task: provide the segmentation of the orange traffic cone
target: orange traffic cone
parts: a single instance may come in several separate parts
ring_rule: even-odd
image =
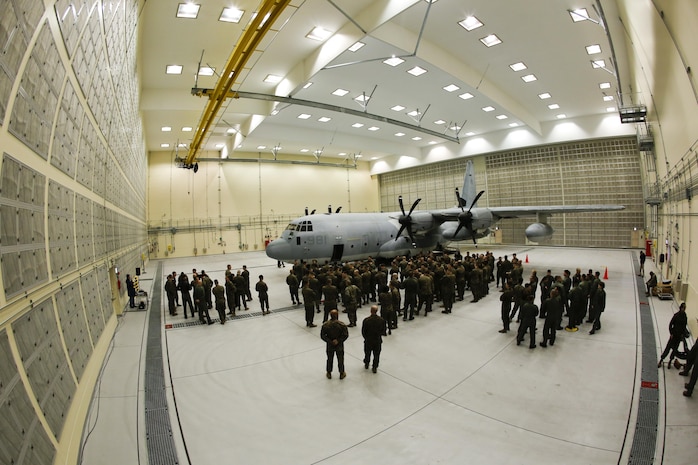
[[[603,278],[604,280],[608,280],[608,266],[607,268],[606,266],[605,271]]]
[[[529,263],[528,255],[526,253],[525,262],[525,263]]]

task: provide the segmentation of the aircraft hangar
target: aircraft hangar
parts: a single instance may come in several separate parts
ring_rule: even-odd
[[[698,9],[694,0],[185,0],[2,0],[0,93],[0,464],[223,463],[620,463],[695,463],[698,403],[681,395],[686,378],[656,365],[668,336],[667,325],[681,302],[687,302],[689,345],[698,333],[692,198],[698,180],[698,85],[694,70],[698,57],[693,31]],[[594,269],[602,273],[609,299],[602,332],[561,334],[559,345],[533,351],[498,333],[499,292],[493,285],[483,303],[457,302],[453,314],[406,322],[384,340],[383,361],[377,375],[363,369],[361,328],[351,328],[346,350],[347,379],[324,379],[325,350],[318,331],[303,327],[303,309],[288,305],[287,270],[263,252],[297,218],[314,210],[331,220],[346,214],[393,212],[396,224],[402,205],[429,212],[458,208],[466,165],[472,160],[479,201],[459,209],[536,206],[623,205],[623,209],[503,219],[479,231],[477,248],[470,239],[447,245],[471,253],[518,254],[526,270]],[[168,273],[205,269],[221,281],[228,263],[236,270],[248,265],[254,282],[261,273],[270,286],[271,315],[259,312],[256,295],[248,311],[224,325],[205,326],[168,313],[163,288]],[[640,249],[668,292],[667,301],[646,296],[638,260]],[[129,309],[125,275],[137,278],[145,309]],[[555,230],[545,245],[532,242],[525,231],[535,221]]]

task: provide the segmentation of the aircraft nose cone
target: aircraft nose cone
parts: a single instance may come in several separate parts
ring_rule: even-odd
[[[268,244],[265,251],[268,257],[277,260],[284,260],[288,259],[287,254],[288,250],[288,246],[284,240],[280,239],[275,239]]]

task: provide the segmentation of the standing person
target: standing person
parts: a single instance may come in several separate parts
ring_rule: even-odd
[[[350,282],[346,285],[344,293],[343,301],[347,311],[349,322],[349,327],[355,327],[356,325],[357,317],[356,312],[362,297],[361,291],[357,285]]]
[[[368,370],[371,359],[371,354],[373,354],[372,372],[376,374],[379,363],[382,344],[382,336],[386,335],[386,320],[377,314],[378,309],[378,305],[372,305],[370,309],[370,316],[364,319],[362,325],[362,335],[364,339],[364,367]],[[387,285],[382,287],[387,289]]]
[[[233,280],[236,290],[236,306],[239,311],[243,305],[244,306],[244,310],[248,310],[245,291],[245,282],[240,270],[238,270]]]
[[[551,273],[551,270],[547,270],[546,275],[540,280],[539,285],[541,292],[541,307],[543,302],[549,298],[551,289],[554,282],[554,278]],[[541,308],[541,318],[545,317]]]
[[[500,297],[501,305],[501,317],[503,324],[503,329],[499,330],[500,333],[507,333],[510,329],[510,313],[512,305],[512,301],[514,297],[513,291],[510,287],[508,281],[504,280],[502,284],[503,293]]]
[[[323,323],[327,321],[329,317],[329,312],[333,309],[337,309],[338,296],[339,296],[337,287],[333,285],[331,277],[326,279],[326,284],[321,288],[322,294],[324,297],[324,308]]]
[[[177,316],[176,309],[175,299],[177,292],[176,285],[173,277],[171,274],[167,276],[167,280],[164,289],[165,289],[168,301],[169,314],[172,316]]]
[[[226,275],[225,290],[226,297],[228,309],[228,315],[233,317],[237,314],[235,313],[236,307],[236,289],[233,283],[232,275]]]
[[[639,257],[640,267],[640,273],[637,275],[644,277],[644,267],[646,259],[646,255],[644,251],[641,250],[640,253]]]
[[[541,347],[554,346],[556,338],[556,331],[560,326],[561,318],[562,320],[563,306],[559,295],[559,291],[557,288],[553,288],[549,296],[541,305],[540,313],[545,314],[545,318],[543,330],[543,340],[540,344]]]
[[[211,291],[213,286],[213,282],[210,277],[206,274],[205,270],[201,270],[201,282],[204,288],[205,294],[205,299],[207,304],[207,308],[209,309],[213,308]]]
[[[687,362],[683,369],[679,374],[683,376],[691,376],[689,382],[685,384],[685,390],[682,394],[687,397],[691,397],[698,377],[698,369],[694,369],[691,374],[691,370],[696,363],[698,356],[698,344],[694,344],[690,351],[688,352],[686,360]]]
[[[662,367],[664,358],[671,352],[667,368],[671,370],[672,361],[676,356],[680,342],[683,341],[687,330],[687,316],[685,310],[685,302],[680,304],[679,309],[673,316],[669,325],[670,337],[657,365],[658,367]]]
[[[170,274],[172,274],[173,280],[175,283],[176,286],[178,283],[177,273],[174,271]],[[175,304],[176,306],[180,306],[178,295],[175,291]]]
[[[393,322],[397,323],[397,314],[393,306],[393,298],[390,290],[387,285],[380,285],[378,299],[381,307],[381,316],[386,320],[388,328],[388,335],[392,334]],[[376,307],[374,305],[370,308]]]
[[[214,279],[214,287],[212,288],[212,292],[214,297],[215,307],[218,313],[220,322],[221,325],[225,324],[226,318],[225,312],[226,306],[225,294],[226,294],[225,288],[221,285],[219,283],[217,279]]]
[[[126,284],[127,292],[129,299],[129,308],[134,308],[136,307],[135,303],[135,299],[136,293],[134,284],[130,276],[130,274],[126,274]]]
[[[184,314],[184,318],[187,319],[187,306],[189,307],[192,318],[194,315],[195,309],[193,305],[190,293],[191,287],[189,280],[186,274],[182,272],[178,280],[178,288],[181,294],[182,298],[182,302]]]
[[[445,272],[443,276],[440,281],[441,296],[443,301],[444,309],[441,313],[449,314],[451,313],[456,294],[456,278],[450,266]]]
[[[326,377],[331,380],[332,374],[334,357],[337,357],[338,368],[340,373],[340,379],[344,379],[346,375],[344,364],[344,342],[348,337],[348,330],[345,324],[338,319],[338,311],[334,308],[330,313],[330,320],[322,324],[321,333],[321,339],[326,342],[326,352],[327,356],[326,369]]]
[[[529,349],[533,349],[536,348],[535,340],[536,324],[536,318],[538,314],[538,307],[533,302],[533,295],[528,292],[523,295],[524,302],[520,310],[520,325],[518,329],[517,340],[517,346],[522,342],[527,331],[529,332]]]
[[[256,284],[255,288],[258,293],[258,295],[260,302],[263,315],[270,314],[268,295],[268,288],[267,284],[263,280],[263,275],[259,275],[259,280]],[[265,310],[265,305],[266,307],[266,313]]]
[[[205,289],[201,281],[198,276],[194,275],[194,279],[193,292],[194,302],[198,312],[200,322],[204,323],[213,324],[210,318],[207,302],[206,303]]]
[[[315,292],[310,286],[308,281],[306,280],[303,285],[302,292],[305,312],[306,326],[309,327],[316,327],[317,325],[313,324],[315,306],[314,308]]]
[[[595,334],[596,331],[601,329],[601,325],[600,321],[601,315],[605,309],[606,298],[605,287],[605,283],[600,280],[592,298],[593,301],[590,312],[594,315],[590,315],[593,325],[591,330],[589,334]]]
[[[249,272],[247,269],[246,265],[243,265],[242,275],[245,281],[245,291],[246,301],[253,301],[250,289],[250,281]]]
[[[301,302],[299,296],[299,281],[295,274],[293,269],[289,269],[289,274],[286,278],[286,283],[289,287],[289,290],[293,305],[299,305]]]
[[[414,314],[417,301],[417,295],[419,288],[419,284],[417,280],[410,271],[406,271],[406,277],[403,282],[403,287],[405,291],[404,299],[405,305],[403,309],[403,321],[409,320],[414,320]],[[408,306],[409,308],[409,316],[408,313]]]

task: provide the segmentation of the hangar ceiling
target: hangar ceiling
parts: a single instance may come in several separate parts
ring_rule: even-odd
[[[319,155],[323,159],[347,158],[360,154],[366,161],[399,154],[414,154],[433,144],[461,142],[469,137],[524,127],[539,134],[544,123],[618,111],[622,94],[629,104],[629,91],[618,89],[623,78],[627,79],[624,44],[615,39],[612,49],[604,18],[617,18],[614,1],[544,0],[511,1],[488,0],[293,0],[287,5],[237,77],[232,89],[242,97],[227,100],[215,118],[214,128],[205,137],[201,150],[239,152]],[[192,95],[192,88],[213,89],[229,57],[261,4],[251,0],[209,0],[188,2],[150,1],[143,5],[139,49],[141,100],[148,151],[176,151],[185,156],[208,99]],[[178,7],[185,8],[199,4],[195,18],[177,18]],[[319,41],[306,36],[318,26],[328,35]],[[222,13],[243,13],[238,22],[221,21]],[[182,66],[180,74],[166,74],[170,65]],[[279,78],[277,84],[264,81],[271,75]],[[202,68],[213,68],[212,76],[203,75]],[[502,41],[495,45],[484,45],[490,39]]]

